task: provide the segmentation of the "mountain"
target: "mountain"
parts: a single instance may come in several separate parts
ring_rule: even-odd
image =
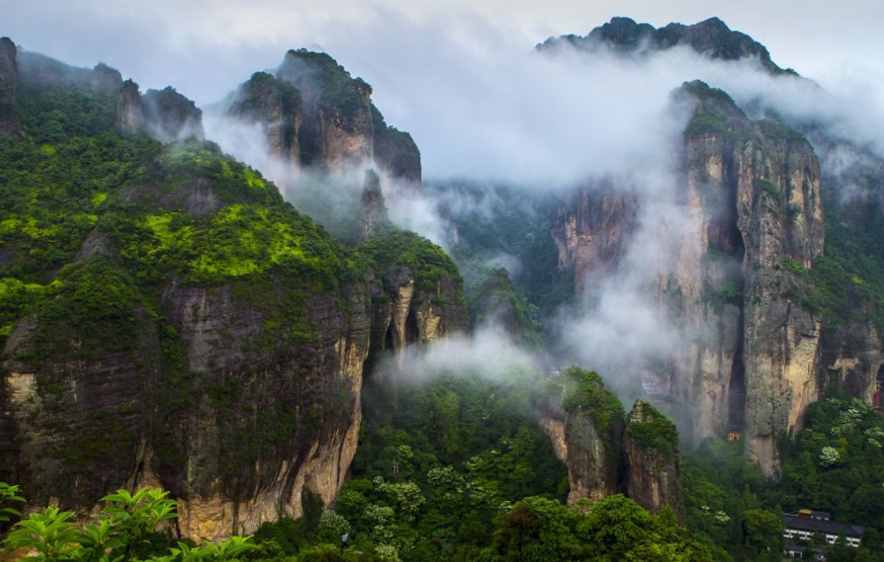
[[[754,59],[768,72],[774,75],[788,74],[798,76],[794,70],[781,68],[773,62],[767,48],[748,35],[731,29],[719,18],[713,17],[692,25],[672,23],[658,29],[647,23],[638,23],[627,17],[614,17],[607,23],[593,29],[586,36],[568,35],[550,38],[536,46],[540,52],[552,52],[565,46],[589,52],[598,49],[607,48],[623,54],[649,54],[681,46],[713,59],[727,60]]]
[[[4,127],[0,152],[4,197],[0,259],[0,343],[3,347],[0,404],[0,479],[23,484],[34,503],[58,502],[64,508],[88,508],[119,486],[160,485],[177,497],[180,534],[197,540],[255,531],[261,523],[303,514],[302,505],[311,494],[330,505],[344,481],[356,450],[361,418],[361,393],[365,367],[379,352],[437,339],[466,326],[460,275],[440,248],[416,235],[384,228],[358,246],[345,246],[284,201],[274,185],[203,138],[200,109],[172,88],[144,93],[103,64],[91,70],[71,67],[37,54],[3,48]],[[323,148],[311,157],[331,166],[341,153]],[[327,99],[320,114],[333,111]]]
[[[682,434],[695,444],[710,436],[733,434],[745,439],[749,454],[770,474],[778,472],[777,436],[799,430],[808,405],[838,388],[870,402],[880,361],[881,337],[875,317],[878,290],[864,285],[866,279],[876,279],[882,259],[877,243],[863,242],[861,251],[855,244],[866,237],[859,231],[878,232],[880,192],[870,188],[863,197],[844,205],[838,192],[855,183],[828,166],[832,151],[863,152],[846,140],[829,138],[814,124],[767,115],[749,117],[725,92],[700,82],[686,82],[673,98],[687,101],[692,115],[679,147],[679,199],[691,215],[691,231],[676,243],[674,272],[660,279],[656,289],[658,302],[687,345],[654,365],[644,365],[642,379],[659,404],[675,412],[688,405],[690,414],[681,420]],[[579,190],[560,205],[552,225],[562,275],[574,275],[576,289],[591,293],[604,278],[622,269],[626,250],[635,238],[641,203],[632,186],[616,185],[607,179]],[[584,36],[567,35],[546,40],[537,50],[548,56],[568,47],[592,57],[600,48],[615,52],[628,65],[632,57],[651,57],[677,45],[709,58],[727,60],[754,59],[771,75],[790,78],[798,74],[775,65],[765,47],[714,18],[693,25],[671,24],[658,29],[626,18],[615,18]],[[879,182],[881,167],[866,153],[865,167],[851,172],[869,187]],[[846,259],[854,251],[873,258]],[[864,274],[847,275],[863,263]],[[847,213],[856,220],[837,219]]]
[[[365,81],[353,77],[328,54],[300,49],[288,51],[274,74],[263,72],[256,73],[229,97],[226,111],[229,116],[261,124],[273,152],[294,168],[318,164],[332,170],[364,161],[371,161],[395,178],[417,185],[421,180],[420,152],[409,134],[387,125],[382,115],[371,100],[372,88]]]

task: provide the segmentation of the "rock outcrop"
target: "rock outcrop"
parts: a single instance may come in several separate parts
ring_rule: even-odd
[[[596,281],[604,278],[615,270],[626,253],[632,235],[636,231],[638,223],[638,200],[635,195],[617,191],[609,181],[577,191],[565,205],[561,206],[553,223],[552,236],[557,246],[560,270],[574,271],[574,288],[579,292],[593,288]]]
[[[17,46],[8,38],[3,36],[0,40],[0,135],[6,135],[18,133],[20,127],[16,110],[16,91],[18,78],[17,55]]]
[[[620,492],[623,461],[622,454],[622,442],[624,423],[622,407],[616,397],[605,387],[599,375],[572,368],[564,373],[561,406],[554,400],[542,408],[539,424],[550,439],[557,456],[568,468],[569,488],[568,503],[572,504],[582,499],[598,500]]]
[[[383,195],[380,185],[380,179],[374,171],[368,170],[365,175],[365,180],[361,197],[360,206],[359,228],[358,239],[363,241],[378,233],[382,229],[390,226]]]
[[[371,101],[372,88],[361,79],[353,77],[328,54],[299,49],[288,51],[274,75],[257,72],[233,94],[226,115],[245,121],[261,125],[273,154],[296,168],[312,166],[325,171],[340,171],[354,164],[373,163],[396,180],[409,184],[419,184],[421,177],[420,153],[410,135],[387,125],[380,112]]]
[[[682,509],[678,447],[678,434],[674,424],[645,401],[638,400],[628,416],[624,434],[625,478],[627,495],[638,503],[651,511],[656,512],[665,507],[672,509],[676,514],[682,514]]]
[[[134,134],[144,129],[144,109],[138,85],[131,80],[127,80],[122,85],[120,89],[116,113],[116,126],[119,131],[128,134]]]
[[[162,90],[148,90],[142,97],[142,103],[145,119],[145,125],[153,136],[164,142],[191,139],[204,139],[204,133],[202,123],[202,112],[193,101],[179,93],[173,88],[167,87]]]
[[[244,121],[257,123],[261,125],[272,156],[296,168],[300,166],[301,152],[299,137],[303,116],[303,105],[300,92],[291,84],[265,72],[257,72],[235,93],[227,111],[228,115]]]
[[[701,219],[699,234],[706,232],[709,240],[700,247],[717,258],[724,255],[737,260],[739,272],[717,274],[718,282],[707,283],[705,290],[737,305],[738,340],[726,348],[735,350],[732,365],[711,362],[708,370],[701,367],[690,379],[708,401],[720,395],[726,384],[717,374],[726,373],[729,428],[744,432],[751,455],[769,475],[777,468],[775,440],[781,434],[798,429],[805,408],[818,397],[815,369],[819,347],[820,321],[802,306],[793,269],[811,269],[823,250],[824,238],[820,165],[810,144],[800,135],[778,123],[766,120],[754,122],[741,118],[733,102],[700,83],[690,83],[685,89],[701,101],[685,135],[688,197],[693,198],[710,218],[721,216],[720,206],[710,205],[709,193],[719,193],[733,205],[733,216],[716,226],[713,219]],[[719,325],[726,327],[720,333],[727,336],[735,311],[722,305]],[[712,349],[701,350],[692,364],[705,364],[701,357],[720,357],[717,338]],[[678,285],[683,288],[704,274],[697,267]]]
[[[551,441],[555,455],[567,466],[570,486],[568,503],[573,504],[584,499],[595,501],[616,493],[624,493],[641,505],[655,513],[666,506],[680,517],[683,511],[680,489],[680,472],[678,456],[678,433],[674,424],[647,402],[639,400],[625,419],[620,401],[603,385],[600,375],[572,368],[565,371],[561,408],[555,399],[542,404],[539,425]]]

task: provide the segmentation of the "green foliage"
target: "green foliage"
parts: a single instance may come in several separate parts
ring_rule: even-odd
[[[646,402],[641,402],[636,405],[636,409],[640,409],[639,416],[631,417],[626,427],[626,433],[640,448],[657,451],[666,458],[671,458],[675,455],[678,444],[678,434],[675,424],[650,404]]]
[[[729,553],[716,552],[717,560],[776,560],[781,548],[781,513],[807,508],[829,511],[835,521],[864,525],[876,537],[875,529],[884,526],[884,439],[884,419],[861,401],[831,398],[812,404],[807,411],[804,429],[782,443],[782,475],[778,482],[766,479],[755,465],[747,460],[741,444],[712,441],[705,443],[699,451],[686,456],[682,463],[682,485],[688,526],[697,536],[711,541]],[[874,549],[865,548],[851,551],[857,560],[875,560]]]
[[[17,485],[11,485],[4,482],[0,482],[0,529],[4,525],[9,523],[20,516],[22,514],[13,506],[19,504],[24,503],[25,499],[20,494],[20,487]]]
[[[532,403],[540,394],[533,382],[535,374],[512,372],[495,382],[461,374],[443,375],[421,385],[399,384],[395,388],[373,384],[366,389],[364,433],[352,468],[353,476],[338,497],[335,509],[351,523],[356,543],[395,548],[398,558],[411,561],[438,560],[449,556],[457,560],[473,560],[490,541],[494,518],[523,496],[540,495],[561,499],[568,488],[564,467],[556,460],[548,440],[535,424]]]
[[[708,548],[691,537],[686,530],[678,526],[671,514],[653,515],[622,495],[614,495],[589,505],[575,506],[564,506],[555,501],[543,498],[527,498],[514,505],[512,510],[500,519],[495,534],[493,546],[487,551],[485,560],[494,561],[547,562],[564,561],[646,561],[653,560],[706,561],[712,559]]]
[[[504,267],[487,270],[485,280],[469,294],[468,303],[473,321],[476,325],[492,320],[500,323],[521,342],[529,346],[539,347],[542,343],[538,307],[529,303],[523,294],[513,286],[507,271]]]
[[[880,331],[884,330],[884,239],[879,235],[884,229],[884,214],[879,203],[870,203],[860,208],[837,201],[837,190],[823,190],[823,201],[826,214],[824,255],[816,260],[813,268],[800,277],[805,284],[801,300],[802,305],[819,315],[831,326],[841,326],[853,322],[862,324],[872,321]]]
[[[614,393],[606,388],[600,375],[593,371],[588,371],[575,367],[571,367],[564,372],[565,386],[562,407],[569,412],[579,410],[589,413],[597,432],[601,435],[609,433],[613,427],[622,426],[625,416],[622,404]]]
[[[36,553],[35,560],[42,562],[51,562],[71,560],[78,546],[77,542],[78,534],[72,521],[74,514],[68,511],[61,511],[56,506],[51,506],[39,511],[32,513],[25,519],[18,522],[8,534],[4,541],[7,548],[32,550]]]
[[[386,272],[392,267],[404,266],[410,268],[416,280],[416,287],[422,291],[435,292],[437,285],[441,280],[446,279],[457,285],[462,290],[460,278],[457,267],[448,255],[438,246],[417,234],[407,231],[392,229],[371,237],[357,248],[357,259],[364,261],[366,266],[380,272]]]
[[[352,127],[354,118],[360,110],[367,109],[366,101],[371,92],[371,87],[360,78],[352,78],[350,74],[331,57],[325,53],[299,49],[288,51],[288,57],[295,57],[306,65],[310,72],[307,80],[316,81],[320,94],[320,103],[324,108],[339,112],[344,118],[344,125]]]
[[[782,190],[774,183],[765,179],[758,179],[756,183],[762,191],[760,192],[770,197],[771,200],[778,202],[783,198]]]

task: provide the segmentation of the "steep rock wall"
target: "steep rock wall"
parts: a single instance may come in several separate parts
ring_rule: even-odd
[[[819,353],[820,321],[801,306],[800,286],[795,271],[811,269],[823,250],[824,238],[820,166],[811,145],[801,136],[774,121],[750,121],[725,93],[698,82],[687,84],[676,98],[694,105],[694,115],[684,134],[681,177],[676,203],[684,210],[686,227],[676,234],[661,231],[661,239],[674,238],[673,260],[657,278],[657,299],[683,345],[645,367],[661,394],[654,398],[689,407],[681,429],[692,442],[733,432],[745,434],[750,454],[769,475],[776,471],[775,438],[798,427],[807,405],[818,397],[816,366]],[[560,265],[575,267],[575,283],[591,294],[595,282],[621,267],[622,257],[634,239],[638,202],[627,189],[605,186],[584,191],[560,211],[552,233],[560,251]]]

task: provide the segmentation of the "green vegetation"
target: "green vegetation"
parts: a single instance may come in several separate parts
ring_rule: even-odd
[[[101,510],[82,526],[75,525],[75,513],[51,506],[32,513],[14,525],[4,539],[4,546],[9,550],[22,549],[34,552],[28,559],[40,562],[101,562],[115,560],[142,560],[146,562],[187,562],[201,560],[209,562],[241,560],[243,555],[256,549],[250,539],[236,536],[221,542],[195,546],[186,542],[173,543],[170,529],[166,523],[175,519],[175,501],[168,499],[166,492],[152,488],[143,488],[133,494],[123,489],[103,498]],[[0,482],[0,489],[7,485]]]
[[[836,190],[824,190],[824,206],[826,214],[826,226],[824,255],[816,260],[812,269],[808,271],[795,270],[803,284],[801,299],[802,305],[821,316],[832,327],[843,326],[853,322],[861,324],[871,321],[880,332],[884,332],[884,239],[880,234],[884,229],[884,214],[879,203],[872,202],[856,205],[838,202]]]
[[[761,193],[768,195],[772,201],[777,202],[782,201],[782,190],[777,185],[770,181],[765,179],[758,179],[756,182],[761,190]]]
[[[580,411],[586,412],[590,416],[597,431],[602,435],[608,434],[618,427],[622,427],[625,416],[622,404],[614,393],[606,388],[600,375],[594,371],[590,372],[576,367],[571,367],[564,372],[565,386],[562,406],[567,412]]]
[[[395,267],[409,267],[416,280],[416,288],[434,294],[440,281],[446,279],[459,284],[460,278],[457,267],[448,255],[441,248],[417,234],[407,231],[391,229],[371,237],[356,249],[357,260],[362,261],[364,267],[370,268],[377,272],[384,273]],[[462,287],[457,287],[458,291],[462,291]]]
[[[286,55],[295,58],[304,63],[311,72],[305,80],[316,80],[320,94],[320,104],[327,109],[340,112],[345,119],[343,124],[352,126],[354,117],[363,109],[368,109],[366,102],[367,98],[371,93],[371,87],[360,78],[354,78],[328,54],[303,49],[291,50]]]
[[[855,400],[832,398],[812,404],[808,409],[805,428],[782,443],[782,477],[777,481],[767,480],[757,467],[745,458],[742,444],[710,440],[697,451],[686,455],[682,463],[682,478],[687,527],[697,536],[717,545],[715,559],[745,561],[780,560],[781,545],[781,513],[807,508],[831,512],[833,520],[867,526],[867,534],[861,549],[831,549],[830,559],[849,561],[884,561],[878,544],[880,530],[884,525],[884,419],[864,404]]]
[[[589,505],[567,506],[545,498],[531,497],[517,503],[509,513],[504,516],[496,529],[492,551],[482,560],[507,562],[634,561],[705,561],[711,559],[708,547],[699,542],[677,524],[671,511],[654,516],[623,495],[614,495]]]
[[[635,415],[630,417],[626,427],[626,435],[642,448],[648,450],[655,450],[666,458],[671,458],[676,454],[678,443],[678,433],[674,423],[650,404],[646,402],[636,403],[636,410]]]
[[[471,317],[476,326],[493,319],[499,322],[523,344],[533,347],[539,347],[542,342],[538,307],[528,302],[524,295],[514,287],[506,269],[502,268],[488,269],[486,279],[470,292],[468,302]]]

